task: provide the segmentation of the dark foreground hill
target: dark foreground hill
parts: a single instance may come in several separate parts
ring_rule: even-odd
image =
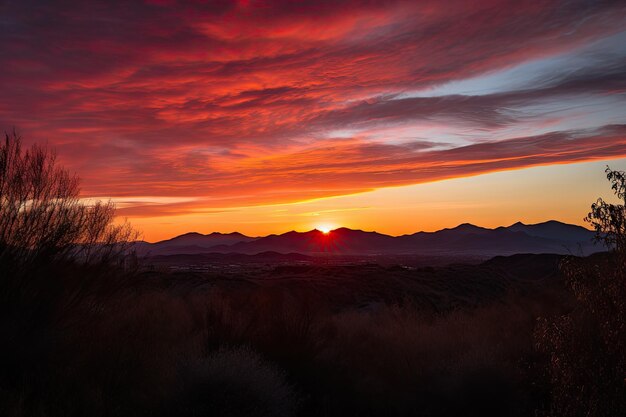
[[[307,294],[308,298],[334,309],[374,308],[378,305],[400,303],[410,300],[412,304],[422,309],[439,312],[460,308],[474,307],[490,303],[512,293],[519,295],[543,294],[557,288],[563,288],[559,266],[564,256],[553,254],[522,254],[504,257],[496,257],[487,261],[473,264],[460,263],[433,267],[429,266],[415,267],[360,262],[351,264],[349,258],[337,263],[316,262],[314,258],[294,254],[286,255],[271,253],[261,255],[277,261],[262,266],[253,262],[260,257],[253,255],[244,256],[254,267],[233,268],[229,263],[215,264],[213,268],[193,270],[187,269],[166,277],[172,280],[166,285],[178,292],[191,294],[206,290],[223,287],[233,291],[255,291],[259,288],[275,291],[285,291],[291,294]],[[162,261],[175,257],[174,265],[187,259],[197,260],[197,256],[177,255],[156,259]],[[226,257],[241,261],[242,255],[231,254]],[[219,254],[206,255],[208,259],[215,259]]]
[[[527,225],[518,222],[510,226],[491,229],[465,224],[435,232],[421,232],[396,237],[374,232],[341,228],[326,233],[316,230],[305,232],[297,232],[293,231],[282,234],[255,238],[236,233],[224,235],[215,233],[204,235],[193,233],[152,244],[144,242],[137,243],[136,249],[140,254],[149,256],[166,255],[221,253],[228,254],[236,253],[254,255],[266,252],[274,252],[283,254],[296,253],[308,255],[372,255],[468,256],[473,255],[485,258],[500,255],[509,255],[517,253],[545,253],[586,255],[603,250],[600,246],[593,243],[594,232],[582,227],[554,221],[539,224]]]

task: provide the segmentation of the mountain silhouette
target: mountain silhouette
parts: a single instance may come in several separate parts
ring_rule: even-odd
[[[518,222],[508,227],[509,230],[523,232],[531,236],[537,237],[541,237],[549,239],[556,239],[571,242],[579,242],[588,239],[590,231],[581,226],[572,225],[552,220],[543,223],[528,225]],[[591,236],[593,237],[593,231]]]
[[[216,253],[243,254],[252,255],[264,252],[274,252],[283,254],[296,253],[311,255],[333,254],[342,255],[394,255],[403,254],[426,255],[442,255],[469,254],[485,256],[507,255],[518,253],[547,253],[586,255],[604,250],[602,246],[593,243],[594,232],[583,227],[555,221],[548,221],[543,223],[527,225],[519,222],[507,227],[485,228],[466,223],[453,228],[444,229],[434,232],[422,232],[394,237],[376,232],[339,228],[327,233],[315,229],[307,232],[292,231],[281,234],[274,234],[263,237],[250,237],[236,232],[227,234],[215,233],[205,235],[197,233],[189,233],[152,244],[142,242],[136,247],[139,253],[151,256],[158,255]]]
[[[185,254],[194,254],[211,252],[207,250],[217,246],[222,246],[233,245],[237,243],[254,241],[256,238],[247,236],[237,232],[229,233],[223,233],[215,232],[208,234],[203,234],[195,232],[191,232],[152,244],[145,242],[138,242],[135,249],[140,253],[154,255]]]

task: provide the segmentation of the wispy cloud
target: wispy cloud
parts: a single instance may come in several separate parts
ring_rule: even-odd
[[[0,3],[0,124],[8,129],[16,125],[30,140],[47,141],[58,148],[63,162],[83,176],[85,196],[153,196],[194,200],[162,201],[158,204],[139,201],[122,208],[125,215],[172,215],[201,208],[284,202],[352,193],[370,189],[544,164],[567,163],[626,155],[624,132],[626,100],[626,48],[623,43],[606,41],[593,50],[591,43],[620,38],[626,19],[626,6],[621,1],[402,1],[220,2],[136,1],[119,3],[63,0],[45,3],[23,0]],[[487,91],[472,94],[449,87],[465,82]],[[517,75],[525,81],[502,84],[502,74]],[[562,65],[549,65],[550,59],[561,59]]]

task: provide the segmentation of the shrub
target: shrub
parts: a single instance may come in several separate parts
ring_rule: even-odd
[[[182,375],[182,391],[177,401],[170,411],[169,415],[188,416],[215,416],[242,417],[249,416],[286,417],[294,415],[298,402],[298,398],[293,388],[287,383],[285,373],[266,361],[258,354],[248,347],[222,348],[212,353],[208,357],[191,361],[184,365]]]
[[[45,147],[34,145],[27,149],[23,147],[21,139],[15,132],[0,142],[0,332],[4,340],[0,347],[0,391],[29,409],[30,414],[38,414],[25,398],[32,399],[49,388],[37,383],[53,374],[56,357],[68,327],[84,325],[91,312],[99,311],[115,294],[129,286],[125,269],[128,245],[136,234],[127,223],[114,224],[114,204],[98,202],[89,205],[80,198],[79,179],[57,164],[55,153]]]
[[[0,144],[0,262],[5,271],[11,266],[21,270],[54,260],[80,259],[87,262],[109,262],[125,252],[126,245],[136,234],[127,224],[115,225],[113,221],[116,209],[111,202],[87,204],[80,199],[79,179],[57,164],[55,152],[35,144],[24,151],[20,136],[15,133],[5,135],[4,143]]]
[[[544,319],[540,321],[536,334],[538,347],[550,356],[549,374],[552,384],[552,415],[561,417],[578,416],[613,416],[626,414],[626,202],[626,173],[607,169],[607,176],[615,193],[625,204],[610,204],[601,199],[592,205],[586,220],[592,224],[596,231],[596,238],[607,246],[609,253],[583,259],[570,257],[563,262],[562,268],[570,288],[578,302],[571,313],[552,320]]]

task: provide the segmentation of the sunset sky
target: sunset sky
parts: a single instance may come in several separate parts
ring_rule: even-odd
[[[238,231],[251,235],[344,226],[397,234],[451,227],[467,221],[487,227],[553,219],[580,224],[594,199],[611,194],[603,168],[626,169],[626,1],[322,1],[68,1],[0,0],[0,130],[17,129],[26,142],[48,143],[57,150],[61,163],[81,176],[84,198],[113,198],[120,214],[141,230],[150,242],[186,232]]]

